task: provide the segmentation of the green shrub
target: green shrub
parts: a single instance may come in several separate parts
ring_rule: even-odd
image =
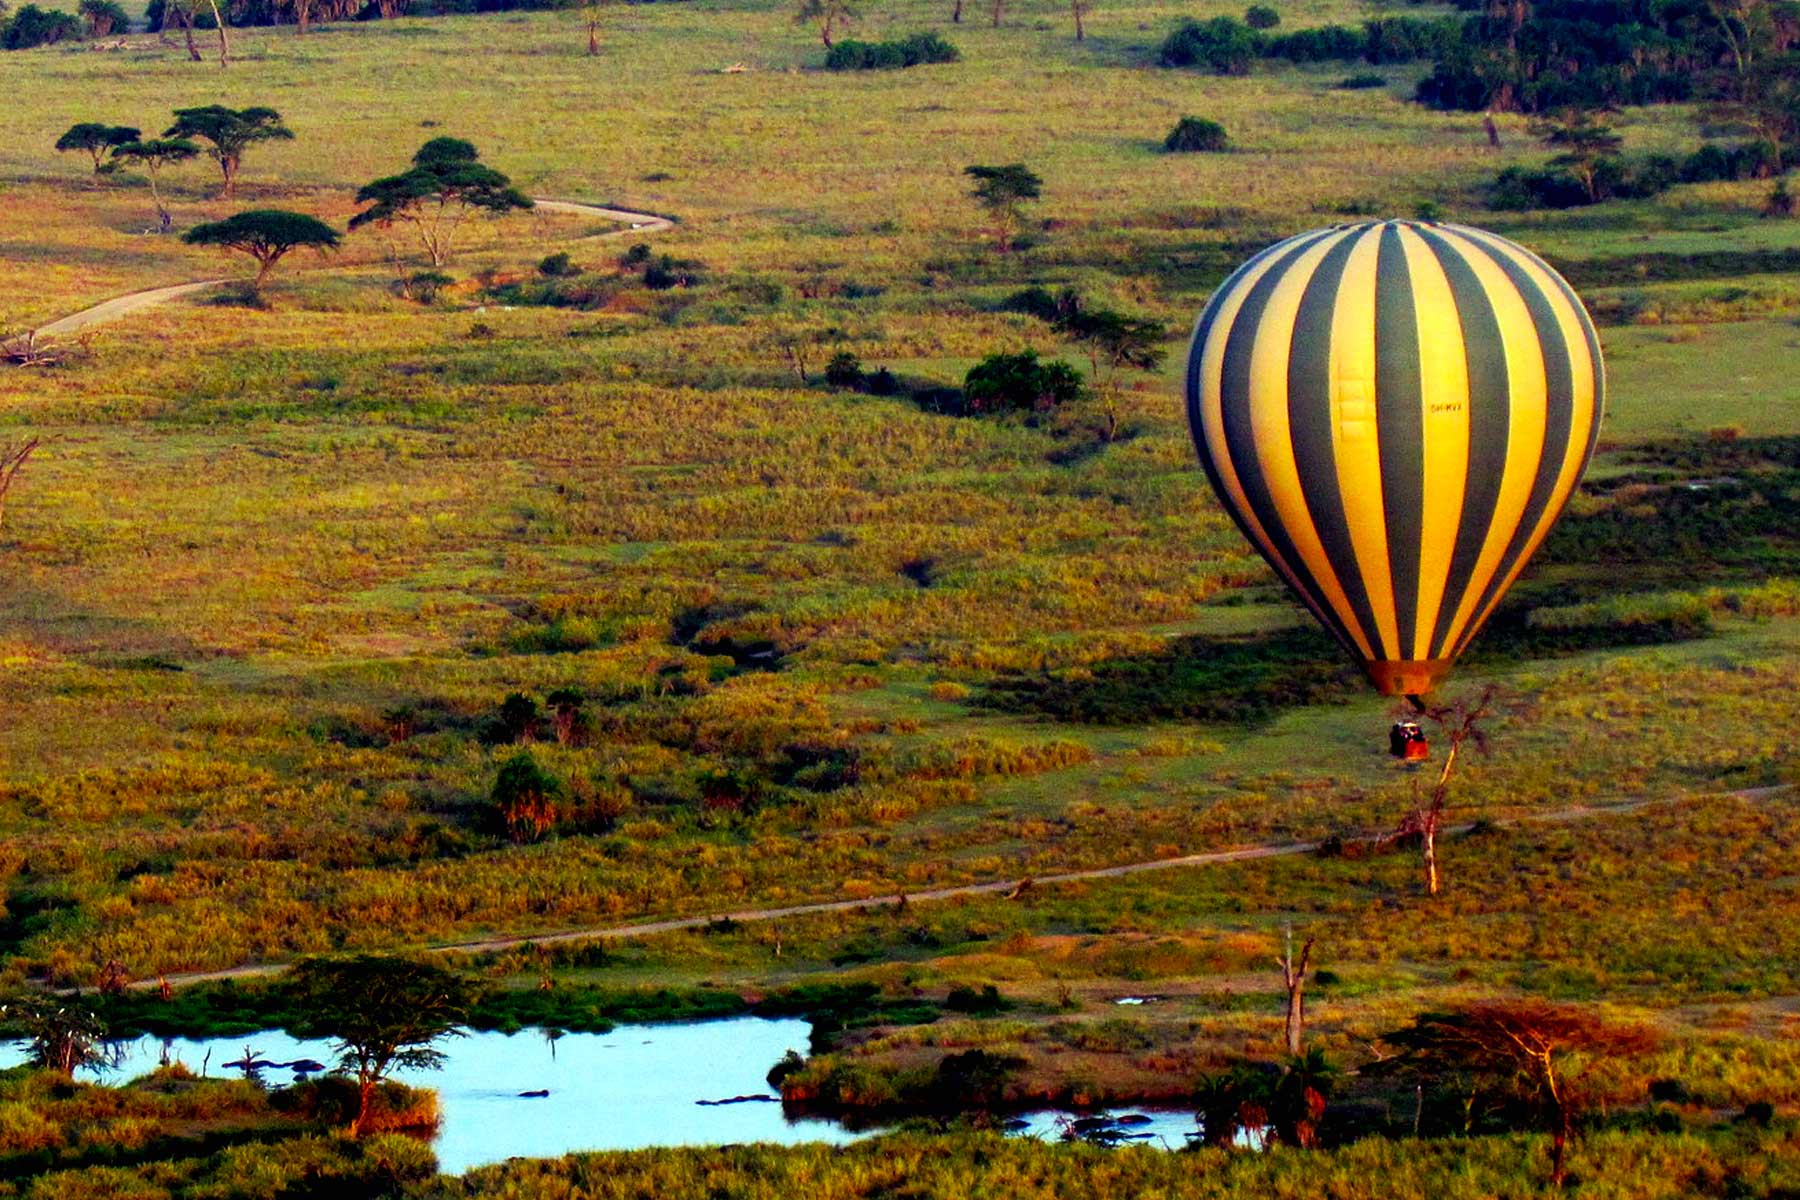
[[[826,384],[835,388],[859,390],[863,387],[865,380],[865,373],[859,360],[853,353],[846,351],[839,351],[828,362],[824,373]]]
[[[414,272],[399,284],[398,290],[403,297],[421,304],[432,304],[437,300],[442,289],[454,282],[452,276],[436,271]]]
[[[1277,10],[1267,5],[1257,4],[1249,7],[1245,14],[1245,23],[1253,30],[1266,30],[1279,26],[1281,18]]]
[[[977,414],[1011,411],[1050,411],[1079,398],[1083,390],[1081,376],[1071,365],[1060,361],[1040,361],[1036,351],[1029,350],[1014,354],[993,354],[969,370],[964,381],[963,397],[967,412]]]
[[[1339,89],[1352,90],[1367,90],[1385,87],[1387,83],[1386,78],[1380,74],[1364,72],[1352,75],[1345,78],[1336,85]]]
[[[564,790],[562,782],[542,768],[529,751],[521,751],[502,764],[491,793],[491,801],[509,836],[515,842],[535,841],[549,831],[555,824]]]
[[[1235,18],[1221,16],[1202,23],[1190,20],[1185,22],[1166,38],[1161,47],[1159,61],[1165,67],[1201,67],[1220,74],[1245,74],[1262,51],[1264,41],[1257,32]]]
[[[1164,151],[1172,153],[1221,152],[1227,149],[1228,135],[1223,126],[1217,122],[1192,116],[1183,116],[1165,138]]]
[[[996,986],[989,983],[978,990],[967,986],[957,986],[950,990],[945,1001],[945,1007],[952,1011],[980,1015],[990,1015],[1011,1009],[1012,1004],[1000,995]]]
[[[1290,32],[1272,37],[1264,48],[1267,57],[1284,59],[1297,63],[1304,63],[1359,59],[1365,57],[1369,39],[1365,32],[1348,26],[1330,25]]]
[[[825,65],[827,69],[836,71],[853,70],[901,69],[919,65],[956,62],[961,56],[953,45],[935,33],[926,32],[912,35],[899,41],[873,42],[846,40],[836,43],[828,52]]]
[[[73,16],[64,12],[42,9],[34,4],[27,4],[18,10],[0,33],[0,48],[7,50],[28,49],[69,40],[78,40],[82,35],[82,24]]]
[[[539,263],[537,269],[540,275],[551,279],[572,277],[582,273],[581,268],[572,263],[570,255],[566,252],[559,252],[545,256]]]
[[[1795,209],[1795,198],[1789,188],[1786,176],[1778,180],[1765,201],[1762,212],[1765,217],[1776,218],[1785,218],[1793,216]]]

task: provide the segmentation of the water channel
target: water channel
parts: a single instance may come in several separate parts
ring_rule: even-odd
[[[552,1157],[575,1151],[754,1142],[844,1144],[872,1134],[818,1118],[788,1119],[765,1080],[766,1071],[790,1049],[805,1053],[810,1027],[804,1020],[743,1017],[695,1022],[620,1026],[609,1032],[572,1034],[472,1032],[439,1044],[447,1059],[441,1071],[396,1072],[396,1079],[437,1091],[443,1119],[434,1146],[443,1172],[451,1174],[514,1157]],[[113,1066],[82,1072],[84,1077],[116,1085],[147,1073],[166,1057],[214,1077],[237,1077],[242,1071],[223,1064],[243,1060],[246,1047],[272,1063],[332,1062],[329,1043],[268,1031],[246,1036],[200,1040],[144,1038],[118,1044]],[[1119,1141],[1178,1149],[1195,1126],[1191,1111],[1142,1109],[1115,1131]],[[1019,1115],[1009,1126],[1017,1134],[1054,1139],[1075,1115],[1038,1111]],[[285,1085],[295,1078],[294,1069],[265,1067],[260,1074],[269,1085]],[[0,1042],[0,1068],[25,1060],[21,1046]],[[715,1101],[762,1095],[768,1100],[719,1104]]]

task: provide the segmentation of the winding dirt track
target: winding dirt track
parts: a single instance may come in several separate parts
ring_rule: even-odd
[[[214,278],[143,290],[116,297],[52,322],[34,331],[37,337],[67,336],[95,326],[112,322],[138,311],[163,305],[185,296],[230,282],[224,278]],[[594,217],[621,223],[627,227],[576,240],[580,242],[667,230],[673,227],[673,221],[657,215],[538,197],[534,202],[536,211]]]
[[[1321,848],[1318,841],[1273,843],[1038,876],[954,886],[862,898],[808,903],[772,908],[739,910],[621,925],[600,926],[531,935],[515,935],[423,947],[428,953],[497,953],[529,945],[550,945],[627,939],[698,929],[725,920],[741,923],[766,922],[796,917],[863,911],[907,904],[998,894],[1012,894],[1032,889],[1174,869],[1194,868],[1310,854]],[[1761,800],[1794,791],[1790,785],[1683,796],[1661,801],[1643,796],[1604,804],[1572,806],[1516,819],[1491,822],[1501,826],[1568,823],[1637,811],[1656,803],[1720,797]],[[163,977],[170,986],[178,987],[205,982],[276,975],[286,969],[286,963],[264,963]],[[1470,823],[1443,828],[1445,837],[1468,832]],[[139,980],[130,985],[135,988],[158,987],[163,980]]]

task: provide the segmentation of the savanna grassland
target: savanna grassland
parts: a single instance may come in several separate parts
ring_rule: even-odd
[[[1157,68],[1157,45],[1179,19],[1239,12],[1220,3],[1097,7],[1079,44],[1061,7],[1016,8],[1002,27],[908,0],[866,8],[855,37],[945,32],[962,61],[895,71],[821,72],[818,39],[770,3],[649,4],[605,9],[597,58],[575,13],[502,14],[236,31],[229,71],[137,34],[118,52],[54,47],[0,55],[0,333],[29,329],[130,290],[242,274],[242,264],[155,234],[149,190],[50,147],[78,119],[159,128],[187,104],[272,105],[297,136],[251,148],[235,200],[221,200],[204,159],[164,174],[178,229],[249,207],[291,207],[344,227],[357,189],[439,134],[470,139],[525,192],[671,217],[655,234],[544,212],[470,223],[436,301],[404,300],[381,232],[287,260],[260,302],[221,288],[81,332],[53,369],[0,367],[0,442],[40,436],[0,526],[0,946],[13,979],[80,987],[355,950],[386,951],[1014,878],[1257,844],[1336,839],[1346,850],[991,896],[459,960],[495,983],[488,1022],[567,1024],[773,1005],[827,1016],[800,1083],[826,1108],[910,1113],[907,1079],[972,1049],[1014,1062],[997,1104],[1186,1097],[1199,1075],[1281,1053],[1281,930],[1317,939],[1311,1037],[1345,1069],[1424,1009],[1504,996],[1576,1002],[1659,1030],[1658,1048],[1593,1085],[1630,1116],[1576,1150],[1588,1195],[1779,1195],[1795,1186],[1800,949],[1794,695],[1800,686],[1800,221],[1762,217],[1768,180],[1705,183],[1571,211],[1489,212],[1488,181],[1548,155],[1512,115],[1491,149],[1477,115],[1433,112],[1408,100],[1426,64],[1383,67],[1384,87],[1343,90],[1344,64],[1264,64],[1238,78]],[[1271,239],[1354,216],[1422,210],[1513,236],[1563,269],[1600,321],[1612,387],[1599,459],[1567,516],[1463,666],[1456,691],[1500,686],[1492,749],[1457,776],[1443,896],[1422,897],[1413,855],[1358,850],[1407,811],[1416,778],[1385,753],[1391,712],[1279,590],[1205,489],[1180,409],[1185,329],[1229,269]],[[865,1195],[1524,1195],[1538,1138],[1355,1144],[1205,1165],[1133,1151],[1022,1147],[962,1136],[825,1151],[700,1151],[517,1165],[431,1185],[446,1195],[774,1194]],[[46,1099],[17,1078],[0,1082],[0,1148],[61,1174],[0,1173],[28,1196],[247,1194],[277,1142],[383,1194],[431,1175],[398,1144],[289,1143],[298,1126],[256,1094],[220,1094],[240,1139],[179,1108],[182,1079],[118,1101]],[[1026,348],[1087,363],[1008,296],[1061,287],[1170,326],[1163,366],[1126,377],[1110,442],[1094,399],[1047,420],[960,417],[822,382],[839,350],[917,390],[955,386],[983,355]],[[1020,249],[1000,255],[962,168],[1021,161],[1044,179]],[[123,1005],[139,1025],[255,1026],[257,988],[203,988]],[[523,750],[560,789],[554,819],[516,840],[493,811],[496,775]],[[1629,152],[1688,154],[1706,137],[1696,105],[1657,105],[1610,117]],[[1161,138],[1186,113],[1224,124],[1228,154],[1163,154]],[[1364,6],[1318,1],[1281,6],[1285,27],[1362,20]],[[1655,1123],[1643,1111],[1649,1079],[1680,1081]],[[535,264],[559,251],[585,273],[547,281]],[[647,287],[643,268],[665,257],[680,286]],[[1716,1124],[1761,1103],[1775,1123]]]

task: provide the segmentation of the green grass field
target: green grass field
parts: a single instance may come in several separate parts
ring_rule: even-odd
[[[1447,895],[1424,901],[1411,856],[1283,860],[1095,883],[1027,897],[661,938],[551,966],[561,988],[767,988],[821,980],[874,982],[894,996],[994,982],[1025,1012],[936,1034],[940,1046],[1024,1046],[1029,1087],[1060,1096],[1078,1065],[1125,1097],[1277,1042],[1272,954],[1284,923],[1312,930],[1342,990],[1320,998],[1321,1039],[1351,1063],[1364,1039],[1446,999],[1513,994],[1611,1004],[1672,1032],[1657,1067],[1721,1110],[1765,1098],[1791,1109],[1797,850],[1791,794],[1717,795],[1794,784],[1800,675],[1800,293],[1773,260],[1800,247],[1800,223],[1758,217],[1767,183],[1707,184],[1569,213],[1486,213],[1481,187],[1498,169],[1547,157],[1513,117],[1493,152],[1476,119],[1407,102],[1418,67],[1384,68],[1385,89],[1338,90],[1343,63],[1212,77],[1156,68],[1156,45],[1179,17],[1238,12],[1226,5],[1101,7],[1078,45],[1061,8],[1018,10],[1000,30],[907,0],[858,21],[859,38],[944,30],[964,61],[892,72],[824,73],[817,40],[768,3],[665,3],[607,9],[597,59],[574,12],[239,31],[229,72],[138,34],[124,52],[55,48],[3,55],[15,101],[0,108],[0,332],[20,331],[134,289],[242,273],[241,265],[154,235],[148,190],[49,148],[78,119],[161,128],[177,105],[269,103],[298,136],[250,151],[238,201],[218,201],[204,161],[171,172],[178,226],[268,203],[345,223],[355,189],[440,133],[470,138],[527,192],[670,215],[678,227],[641,239],[698,269],[694,286],[651,292],[617,261],[634,241],[584,219],[530,214],[471,226],[437,304],[400,300],[382,237],[358,232],[335,256],[290,258],[259,309],[206,293],[85,332],[55,370],[0,369],[0,440],[45,439],[8,498],[0,541],[0,943],[7,977],[86,985],[109,960],[139,979],[352,948],[387,949],[1047,873],[1242,845],[1385,831],[1404,813],[1414,778],[1384,753],[1391,715],[1277,589],[1205,489],[1180,410],[1185,329],[1229,268],[1272,238],[1357,214],[1412,215],[1421,203],[1522,241],[1571,273],[1600,317],[1612,377],[1607,422],[1591,482],[1457,679],[1505,688],[1493,753],[1466,766],[1455,819],[1530,818],[1581,803],[1658,802],[1583,824],[1513,825],[1446,846]],[[829,328],[868,366],[947,386],[996,349],[1068,353],[1043,324],[998,305],[1030,284],[1067,287],[1170,323],[1167,365],[1123,392],[1123,438],[1085,447],[1081,423],[955,419],[875,396],[798,382],[769,339],[796,321]],[[538,845],[510,846],[488,811],[494,773],[520,746],[496,731],[504,698],[583,691],[589,732],[564,744],[541,725],[531,752],[570,787],[562,829]],[[1020,160],[1045,178],[1028,250],[994,254],[961,168]],[[1124,1045],[1075,1064],[1044,1026],[1110,1020],[1110,998],[1150,982],[1177,998]],[[565,248],[605,295],[589,310],[518,305],[485,294]],[[1702,140],[1695,111],[1659,106],[1617,118],[1629,148],[1686,152]],[[1184,113],[1222,121],[1230,154],[1163,155],[1159,141]],[[1363,6],[1321,1],[1284,7],[1284,27],[1364,18]],[[911,1062],[917,1031],[898,1029],[845,1052]],[[534,984],[541,966],[527,954],[485,964],[506,987]],[[1699,278],[1666,265],[1703,252],[1724,265]]]

